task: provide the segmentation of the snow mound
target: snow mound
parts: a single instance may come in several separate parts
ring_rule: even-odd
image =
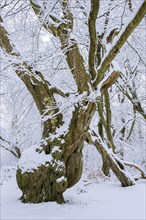
[[[20,159],[19,158],[18,167],[19,168],[23,171],[21,172],[26,172],[26,171],[30,172],[34,169],[37,169],[39,166],[44,165],[45,165],[46,162],[50,162],[50,164],[53,160],[53,158],[51,154],[45,154],[45,152],[44,151],[38,152],[39,148],[35,146],[31,146],[31,147],[24,151]]]

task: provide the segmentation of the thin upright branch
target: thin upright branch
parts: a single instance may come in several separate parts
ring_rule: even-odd
[[[88,58],[89,66],[89,71],[91,75],[93,81],[96,76],[95,63],[95,62],[97,46],[97,36],[96,32],[97,34],[96,27],[96,19],[98,14],[99,8],[99,0],[91,0],[91,8],[88,21],[89,34],[90,42],[89,54]]]

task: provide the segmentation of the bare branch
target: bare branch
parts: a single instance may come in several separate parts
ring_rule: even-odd
[[[92,131],[90,135],[90,133],[88,133],[88,138],[90,139],[90,143],[94,145],[103,158],[106,157],[106,161],[107,160],[110,167],[117,177],[121,183],[123,187],[128,186],[134,185],[134,180],[130,175],[129,173],[129,176],[126,175],[124,163],[110,150],[106,147],[101,139],[95,132],[96,131]]]
[[[112,73],[103,83],[100,90],[101,91],[101,95],[102,94],[109,88],[114,84],[119,77],[120,76],[120,72],[118,71],[113,71]]]
[[[123,28],[120,32],[116,40],[117,41],[114,41],[109,52],[106,54],[98,69],[98,75],[95,81],[94,82],[94,87],[97,88],[97,86],[103,78],[104,73],[106,72],[109,67],[110,64],[116,56],[119,51],[127,40],[130,35],[133,31],[138,25],[141,21],[145,15],[146,11],[146,1],[144,0],[143,2],[136,11],[133,16],[133,13],[132,16],[129,22]]]
[[[123,161],[125,165],[136,169],[136,170],[140,171],[141,175],[141,179],[146,179],[146,175],[143,169],[136,164],[134,163]]]
[[[88,21],[89,32],[90,42],[89,54],[88,58],[89,66],[89,71],[91,75],[92,79],[93,80],[94,80],[96,76],[95,65],[95,60],[96,56],[95,56],[97,48],[97,36],[96,31],[97,33],[96,28],[96,19],[98,14],[99,8],[99,0],[91,0],[91,8]]]

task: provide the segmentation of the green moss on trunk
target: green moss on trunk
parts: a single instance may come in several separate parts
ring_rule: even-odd
[[[37,169],[36,169],[31,172],[24,172],[20,169],[17,170],[17,174],[16,175],[18,185],[22,192],[21,201],[26,203],[30,202],[31,203],[37,203],[51,201],[55,201],[58,203],[62,203],[64,202],[63,193],[67,188],[68,184],[66,178],[63,178],[63,181],[57,182],[57,180],[62,174],[66,171],[62,169],[62,171],[60,170],[59,169],[58,173],[54,164],[51,168],[50,164],[45,164],[47,165],[42,165]]]

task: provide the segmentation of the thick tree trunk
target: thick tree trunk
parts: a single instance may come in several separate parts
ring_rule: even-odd
[[[37,169],[32,172],[27,172],[23,173],[21,169],[19,169],[18,168],[16,178],[17,176],[17,181],[18,185],[22,192],[21,201],[26,203],[30,202],[31,203],[37,203],[51,201],[55,201],[58,203],[62,203],[64,202],[63,193],[67,188],[67,183],[66,179],[56,178],[61,175],[61,172],[58,173],[54,168],[49,165],[48,167],[46,163],[46,165],[42,165]]]

